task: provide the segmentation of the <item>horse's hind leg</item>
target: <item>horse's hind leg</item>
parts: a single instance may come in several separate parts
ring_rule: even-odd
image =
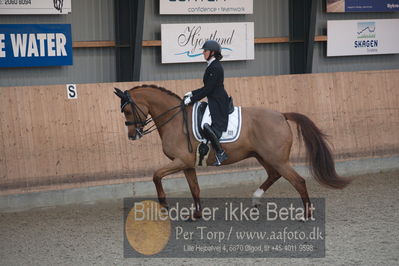
[[[259,200],[262,196],[270,187],[272,185],[278,180],[281,176],[273,167],[265,162],[262,158],[258,157],[257,158],[258,162],[264,167],[267,173],[268,177],[264,183],[253,193],[253,199],[252,201],[254,206],[260,204],[260,200]]]
[[[307,190],[306,185],[305,179],[302,177],[293,169],[291,165],[287,162],[287,163],[280,165],[276,165],[276,168],[279,173],[291,183],[301,196],[304,207],[305,213],[305,217],[306,219],[311,217],[312,215],[312,209],[308,209],[312,206],[311,205]]]
[[[278,172],[278,171],[274,169],[271,165],[267,164],[263,159],[259,158],[258,157],[259,164],[260,162],[265,169],[268,175],[268,177],[266,180],[260,187],[265,193],[266,191],[266,190],[270,188],[270,186],[274,184],[281,176]]]
[[[200,200],[200,190],[197,177],[196,172],[194,168],[189,168],[191,169],[185,169],[184,172],[185,175],[191,191],[195,206],[195,213],[193,214],[194,218],[201,218],[202,216],[202,210]]]

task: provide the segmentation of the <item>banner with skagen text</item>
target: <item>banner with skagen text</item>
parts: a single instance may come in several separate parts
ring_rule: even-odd
[[[254,60],[254,22],[246,22],[244,23],[227,23],[179,24],[161,24],[162,54],[162,63],[179,63],[202,62],[204,61],[201,48],[205,41],[210,39],[215,40],[221,45],[222,49],[223,60],[227,61],[240,60]]]
[[[376,20],[350,20],[328,21],[327,26],[328,33],[327,42],[327,56],[338,56],[361,55],[388,54],[394,54],[399,53],[399,19],[378,19]]]
[[[186,14],[190,15],[215,14],[253,14],[253,0],[204,0],[200,1],[180,0],[160,0],[160,14],[170,15],[173,14]]]
[[[67,14],[71,13],[72,8],[71,7],[71,0],[0,0],[0,15],[4,15],[19,14],[23,15],[26,14]]]

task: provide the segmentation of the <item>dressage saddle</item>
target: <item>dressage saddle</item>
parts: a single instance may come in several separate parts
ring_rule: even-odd
[[[201,127],[201,125],[206,108],[208,105],[208,103],[206,102],[201,102],[198,107],[197,112],[197,118],[198,132],[204,137],[203,131]],[[229,114],[233,113],[234,111],[234,106],[232,97],[230,95],[229,100]]]

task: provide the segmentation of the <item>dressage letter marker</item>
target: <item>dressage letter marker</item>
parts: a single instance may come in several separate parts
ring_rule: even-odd
[[[77,99],[78,95],[77,94],[77,89],[76,84],[68,84],[66,85],[67,91],[68,100],[69,99]]]

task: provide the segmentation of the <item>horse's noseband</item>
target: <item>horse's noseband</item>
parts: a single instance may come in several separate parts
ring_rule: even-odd
[[[130,121],[126,121],[125,124],[127,126],[135,126],[140,125],[144,127],[145,126],[145,122],[139,121],[140,122]]]

